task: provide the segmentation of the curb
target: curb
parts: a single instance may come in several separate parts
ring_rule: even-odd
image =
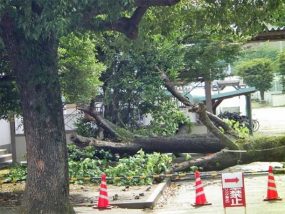
[[[170,179],[166,179],[166,180],[159,184],[149,197],[144,201],[133,202],[129,201],[115,202],[110,202],[110,205],[119,207],[120,208],[137,209],[152,208],[155,204],[161,195],[164,190],[168,187],[170,183]]]

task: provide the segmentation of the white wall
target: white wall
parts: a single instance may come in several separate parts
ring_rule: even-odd
[[[240,112],[242,116],[243,115],[246,115],[246,99],[245,95],[241,95],[243,96],[238,96],[223,100],[219,106],[217,108],[217,114],[221,113],[222,112],[228,111],[233,112]],[[236,91],[235,87],[229,86],[222,91],[223,94],[225,92]]]
[[[66,107],[64,110],[64,116],[65,130],[67,131],[71,131],[76,129],[75,125],[74,124],[78,119],[80,116],[80,112],[77,110],[75,105],[66,105]],[[15,118],[15,129],[16,135],[20,135],[24,134],[23,123],[23,118],[19,116]]]
[[[10,123],[6,120],[0,120],[0,146],[10,144],[11,142],[10,127]]]
[[[17,135],[15,136],[16,152],[16,158],[17,162],[24,161],[26,161],[26,145],[25,136],[23,135]],[[70,139],[71,135],[75,133],[68,131],[70,132],[66,132],[66,140],[68,144],[73,142],[70,141]]]
[[[281,106],[285,106],[285,94],[272,94],[272,106],[275,107]]]

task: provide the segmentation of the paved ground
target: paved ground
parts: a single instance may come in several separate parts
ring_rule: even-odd
[[[153,210],[149,209],[144,210],[132,209],[121,209],[115,208],[108,210],[99,211],[91,208],[92,207],[75,207],[76,213],[81,214],[103,213],[106,214],[190,214],[221,214],[225,213],[232,214],[241,214],[245,213],[252,214],[285,214],[285,175],[275,175],[275,183],[276,183],[279,196],[284,199],[282,201],[270,202],[262,201],[266,195],[267,187],[267,175],[261,175],[263,176],[245,177],[245,185],[247,208],[227,208],[226,212],[224,211],[222,203],[222,196],[221,181],[220,179],[210,180],[203,180],[205,194],[208,201],[212,203],[212,205],[195,208],[191,205],[195,200],[195,196],[194,181],[187,181],[177,182],[176,184],[180,186],[176,191],[174,195],[170,197],[163,197],[165,204],[161,207],[155,207]],[[0,213],[3,214],[16,213],[14,212],[9,212],[0,208]]]
[[[119,209],[115,208],[111,210],[107,210],[101,211],[107,214],[111,214],[115,213],[122,214],[139,214],[143,213],[152,214],[182,214],[186,213],[201,214],[221,214],[225,213],[232,214],[239,214],[243,213],[254,214],[278,214],[285,213],[285,175],[275,175],[275,183],[276,183],[279,196],[284,199],[283,201],[269,202],[263,201],[266,195],[267,189],[267,174],[263,175],[246,177],[245,181],[246,201],[247,205],[246,210],[243,208],[227,208],[226,213],[223,208],[222,199],[222,194],[221,179],[207,180],[203,180],[205,194],[207,199],[212,205],[195,208],[191,205],[195,202],[195,196],[194,181],[184,181],[175,183],[179,186],[173,196],[167,197],[163,197],[159,204],[164,201],[164,206],[158,206],[153,209],[141,210]],[[264,163],[259,162],[246,165],[241,165],[229,168],[227,171],[250,171],[248,170],[264,171],[268,169],[269,163]],[[91,208],[76,208],[77,213],[87,214],[96,213],[96,211]],[[271,165],[279,168],[283,165],[279,163],[271,163]]]
[[[285,133],[285,107],[270,107],[266,108],[261,108],[253,109],[252,111],[253,115],[253,119],[257,119],[260,123],[260,127],[259,132],[270,135],[277,134]]]
[[[115,208],[111,210],[105,210],[101,212],[108,214],[110,213],[127,214],[139,214],[143,213],[156,214],[182,214],[186,213],[201,214],[208,214],[212,213],[214,214],[225,213],[222,203],[221,181],[219,180],[203,181],[205,186],[204,189],[207,200],[212,203],[212,205],[195,208],[191,205],[195,200],[194,182],[185,181],[178,183],[181,185],[175,196],[168,198],[166,205],[160,208],[155,208],[152,210],[128,210]],[[275,180],[279,194],[284,200],[282,201],[270,202],[262,201],[266,195],[267,187],[267,175],[245,178],[246,200],[247,204],[246,213],[251,214],[280,214],[285,212],[285,175],[275,175]],[[227,208],[226,213],[235,214],[245,213],[245,208]],[[90,208],[76,208],[77,213],[87,214],[88,213],[96,213],[97,211]]]
[[[195,208],[190,205],[195,201],[195,194],[193,189],[191,185],[187,182],[182,182],[178,193],[176,197],[172,198],[167,204],[167,205],[160,209],[156,209],[151,213],[163,214],[167,214],[176,213],[174,214],[191,213],[201,214],[216,213],[214,214],[224,213],[222,202],[222,197],[221,180],[214,180],[213,183],[205,187],[205,193],[208,201],[212,203],[212,205]],[[246,213],[253,214],[274,214],[285,213],[285,205],[284,201],[279,201],[272,203],[263,201],[263,199],[266,195],[267,185],[267,176],[261,176],[257,177],[245,178],[246,198],[247,204]],[[276,182],[280,197],[285,197],[285,176],[283,175],[275,176]],[[245,208],[227,208],[226,213],[245,213]]]

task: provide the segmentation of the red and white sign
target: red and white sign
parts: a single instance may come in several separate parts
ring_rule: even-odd
[[[246,206],[245,194],[244,183],[244,177],[242,172],[238,172],[234,173],[223,173],[222,176],[222,180],[223,200],[223,205],[226,209],[226,207],[231,207]]]

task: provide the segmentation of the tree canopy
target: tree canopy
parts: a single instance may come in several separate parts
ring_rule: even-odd
[[[96,42],[90,35],[86,34],[81,35],[77,36],[73,34],[70,34],[64,37],[61,37],[60,41],[59,52],[59,73],[61,82],[61,86],[65,102],[70,103],[84,103],[89,102],[91,98],[96,96],[98,93],[98,88],[101,84],[99,80],[100,75],[103,70],[105,70],[105,66],[97,60],[96,46]]]
[[[253,86],[260,91],[261,95],[261,100],[264,100],[264,92],[269,89],[271,88],[271,84],[273,79],[273,76],[272,61],[266,58],[258,58],[249,61],[245,61],[238,66],[238,74],[244,79],[245,83],[249,85],[249,86]]]

